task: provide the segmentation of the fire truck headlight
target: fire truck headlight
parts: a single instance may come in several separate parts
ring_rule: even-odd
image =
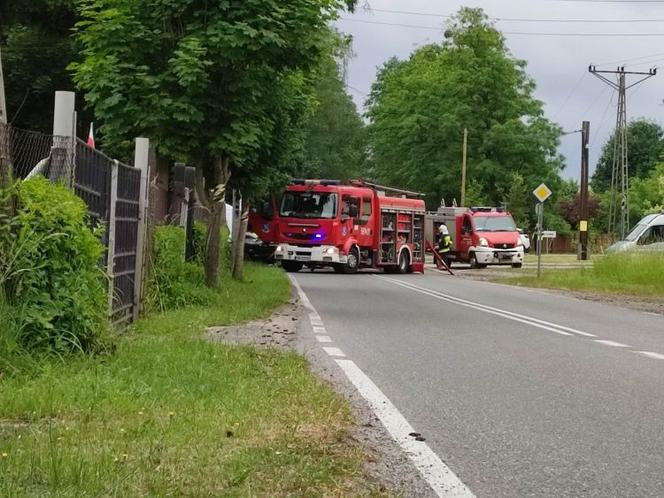
[[[278,254],[282,254],[284,251],[284,249],[282,245],[278,245],[276,248],[275,253]]]
[[[480,238],[479,241],[480,246],[484,247],[488,247],[489,246],[488,241],[484,238]]]
[[[516,247],[520,247],[523,246],[523,243],[521,239],[520,238],[517,240]]]
[[[324,252],[326,253],[324,254],[331,255],[338,254],[339,251],[337,247],[328,247]]]

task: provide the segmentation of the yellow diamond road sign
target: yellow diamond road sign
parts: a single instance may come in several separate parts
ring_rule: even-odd
[[[552,191],[543,183],[541,185],[536,188],[533,192],[533,193],[538,200],[543,203],[545,201],[552,195]]]

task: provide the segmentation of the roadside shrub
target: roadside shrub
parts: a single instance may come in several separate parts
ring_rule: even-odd
[[[52,184],[42,177],[17,184],[17,210],[11,221],[11,237],[4,237],[2,250],[9,259],[3,264],[2,288],[5,310],[11,310],[15,338],[20,346],[32,350],[45,350],[58,353],[78,351],[94,351],[107,331],[107,294],[105,277],[99,265],[104,249],[97,235],[88,227],[85,203],[63,186]]]
[[[153,268],[149,291],[149,307],[161,311],[176,309],[191,305],[208,305],[213,301],[215,293],[205,286],[203,268],[201,263],[198,259],[194,262],[188,262],[184,261],[185,234],[184,230],[175,226],[160,226],[155,229],[154,233]]]

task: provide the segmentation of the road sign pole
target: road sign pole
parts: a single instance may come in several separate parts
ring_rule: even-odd
[[[537,277],[540,278],[541,276],[541,264],[542,248],[542,244],[543,236],[542,238],[543,226],[543,211],[544,203],[540,202],[537,206],[537,213],[538,217],[537,226],[537,254],[538,258],[537,273]]]

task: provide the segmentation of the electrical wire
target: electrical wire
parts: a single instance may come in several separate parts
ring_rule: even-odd
[[[560,19],[538,18],[519,18],[497,17],[489,17],[490,20],[501,22],[547,23],[643,23],[664,22],[664,19]],[[367,12],[372,12],[418,16],[427,17],[454,18],[454,15],[433,13],[429,12],[382,9],[371,8]]]
[[[501,31],[503,35],[541,36],[562,37],[664,37],[664,32],[660,33],[570,33],[548,32],[531,32],[509,31]],[[443,31],[444,27],[439,27],[398,23],[392,23],[377,21],[372,21],[342,17],[338,20],[358,23],[380,25],[428,30]]]

